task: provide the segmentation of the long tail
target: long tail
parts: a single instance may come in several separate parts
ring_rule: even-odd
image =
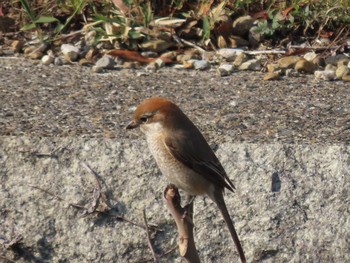
[[[244,252],[237,234],[232,221],[228,212],[223,196],[223,192],[219,190],[220,191],[215,191],[215,192],[212,197],[211,195],[210,197],[217,205],[227,225],[232,238],[234,242],[240,257],[242,263],[247,263]]]

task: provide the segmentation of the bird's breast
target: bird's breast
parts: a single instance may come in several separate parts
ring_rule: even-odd
[[[176,159],[171,153],[165,144],[165,137],[161,134],[153,134],[147,136],[147,140],[150,151],[154,157],[158,166],[163,174],[167,179],[171,183],[175,185],[179,188],[183,190],[192,195],[200,195],[207,194],[209,190],[210,184],[207,180],[193,170],[188,167],[181,162]]]

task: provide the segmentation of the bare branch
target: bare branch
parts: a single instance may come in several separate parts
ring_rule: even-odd
[[[180,255],[185,258],[187,262],[192,263],[201,263],[196,249],[194,240],[193,231],[194,226],[191,217],[191,213],[193,202],[185,208],[187,209],[181,207],[181,199],[177,188],[173,184],[166,187],[164,193],[164,197],[166,201],[166,204],[174,219],[176,223],[178,231],[179,237],[179,244]]]

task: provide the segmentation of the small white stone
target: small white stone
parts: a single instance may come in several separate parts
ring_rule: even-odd
[[[331,70],[325,70],[323,71],[315,71],[314,74],[316,79],[327,80],[334,80],[335,78],[335,72]]]
[[[47,65],[48,65],[54,62],[55,58],[52,56],[48,55],[44,55],[41,60],[42,64]]]
[[[100,73],[103,72],[103,68],[98,66],[93,66],[92,69],[92,71],[96,73]]]
[[[223,64],[219,66],[218,70],[218,74],[221,76],[226,76],[230,75],[233,71],[234,69],[233,65],[229,64]]]
[[[64,64],[64,60],[60,57],[56,57],[54,60],[54,64],[58,66],[60,66]]]
[[[304,59],[311,62],[317,57],[317,54],[314,52],[309,52],[304,55]]]
[[[157,59],[153,62],[156,64],[157,68],[165,67],[163,66],[165,65],[164,61],[160,58]]]
[[[235,49],[229,48],[222,48],[217,51],[217,54],[223,58],[224,58],[228,61],[232,61],[240,54],[244,52],[244,50],[243,49],[239,49],[233,48]]]
[[[113,68],[115,64],[115,61],[111,56],[105,55],[99,59],[96,63],[95,66],[107,69],[109,69]]]
[[[260,60],[254,59],[250,59],[252,60],[249,60],[241,64],[239,67],[240,70],[250,70],[257,71],[261,70],[261,65]]]
[[[63,44],[61,47],[61,49],[62,53],[72,61],[76,61],[78,59],[79,53],[80,52],[79,48],[74,46],[70,44]]]
[[[195,69],[200,70],[205,70],[209,68],[210,67],[210,63],[208,61],[204,60],[197,60],[195,61],[194,61],[193,65]]]
[[[349,60],[349,59],[346,55],[342,54],[337,54],[339,55],[331,56],[330,56],[325,59],[325,63],[327,64],[331,64],[335,66],[337,65],[338,61],[343,60]]]
[[[154,62],[153,62],[149,64],[145,67],[145,71],[148,72],[153,73],[157,71],[158,67]]]

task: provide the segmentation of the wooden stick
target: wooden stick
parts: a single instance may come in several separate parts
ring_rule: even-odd
[[[193,231],[194,226],[192,220],[190,211],[192,210],[191,207],[194,204],[192,203],[185,208],[181,207],[181,199],[177,188],[173,184],[166,187],[164,192],[164,196],[166,204],[176,223],[179,236],[179,247],[180,255],[185,258],[187,262],[192,263],[200,263],[200,261],[196,248],[194,240]]]

